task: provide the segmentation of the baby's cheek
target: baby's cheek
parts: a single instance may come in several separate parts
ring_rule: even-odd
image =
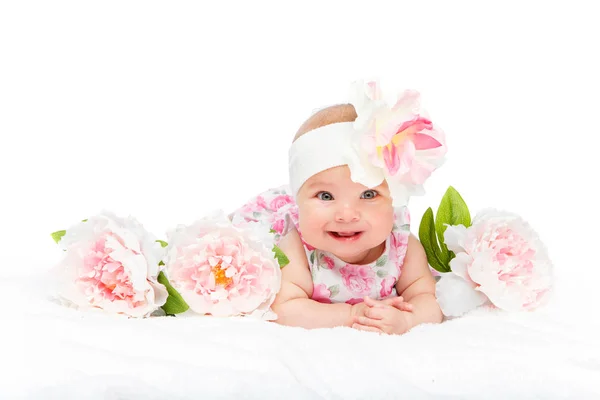
[[[307,210],[308,212],[299,211],[299,222],[298,220],[299,230],[303,239],[308,243],[314,246],[313,242],[317,241],[321,232],[321,228],[322,224],[319,218],[319,215],[311,212]]]
[[[394,222],[394,218],[393,209],[390,211],[385,209],[375,213],[371,218],[370,217],[372,229],[384,237],[387,237],[393,229]]]

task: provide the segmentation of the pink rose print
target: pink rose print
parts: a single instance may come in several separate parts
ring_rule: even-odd
[[[323,256],[323,261],[325,262],[321,265],[325,268],[329,269],[333,269],[335,265],[335,263],[333,259],[331,257],[327,256]]]
[[[271,214],[269,221],[271,224],[272,229],[276,231],[280,235],[282,235],[285,228],[285,222],[286,216],[290,211],[285,208],[280,208]]]
[[[294,202],[293,197],[288,195],[279,195],[272,200],[270,204],[270,208],[275,211],[282,207],[286,205]]]
[[[277,219],[272,225],[272,229],[274,230],[280,235],[282,234],[285,226],[285,222],[283,218],[279,218],[281,219]]]
[[[267,207],[266,201],[264,200],[263,196],[259,196],[261,195],[257,196],[256,201],[257,207],[259,207],[261,209],[266,209]]]
[[[409,232],[392,232],[390,239],[390,257],[392,260],[396,260],[396,263],[399,273],[401,273],[401,268],[407,251],[409,235]]]
[[[352,305],[354,305],[360,303],[364,301],[363,298],[354,298],[347,300],[345,303]]]
[[[291,219],[296,226],[298,225],[299,219],[298,207],[294,204],[290,206],[288,211]]]
[[[403,247],[405,253],[408,243],[409,236],[409,232],[393,232],[391,235],[391,246],[396,249],[400,251]]]
[[[381,285],[380,296],[382,298],[389,296],[392,292],[393,287],[396,281],[396,279],[392,276],[388,276],[381,281]]]
[[[241,210],[242,213],[251,215],[255,212],[260,212],[266,209],[267,205],[263,197],[261,196],[257,196],[257,197],[243,206]]]
[[[375,273],[368,265],[354,265],[348,264],[343,267],[340,270],[344,284],[348,290],[357,295],[368,295],[370,292],[372,287],[375,282]]]
[[[312,299],[321,303],[324,303],[331,304],[332,302],[330,298],[331,294],[331,291],[327,288],[325,284],[317,284],[319,285],[314,285]]]

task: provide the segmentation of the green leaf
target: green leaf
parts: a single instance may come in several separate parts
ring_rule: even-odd
[[[379,278],[383,278],[387,276],[388,275],[388,271],[384,270],[379,270],[377,271],[377,275]]]
[[[273,248],[273,252],[275,253],[275,257],[277,260],[281,268],[285,267],[290,262],[288,258],[285,254],[279,247],[275,245]]]
[[[446,228],[445,224],[452,225],[459,225],[461,224],[468,228],[471,224],[471,217],[467,206],[465,202],[458,192],[451,186],[449,186],[441,201],[436,215],[435,226],[436,233],[441,247],[442,260],[448,263],[454,256],[454,254],[450,252],[444,242],[444,237],[443,235]]]
[[[441,251],[437,242],[433,213],[432,209],[428,208],[422,218],[419,228],[419,238],[424,248],[429,263],[431,267],[440,272],[450,272],[450,268],[447,262],[443,262]]]
[[[54,232],[51,235],[56,244],[57,243],[61,240],[61,238],[66,234],[66,230],[62,230]]]
[[[277,234],[277,231],[272,228],[269,230],[269,233],[273,234]]]
[[[339,285],[332,285],[334,286],[330,286],[328,289],[330,292],[330,298],[333,297],[334,297],[339,294],[340,288],[339,290]]]
[[[314,265],[315,257],[315,251],[313,251],[310,253],[309,260],[311,265]]]
[[[181,296],[173,287],[170,283],[167,278],[161,270],[158,276],[158,282],[164,285],[167,290],[169,295],[165,304],[161,307],[167,315],[173,315],[181,313],[186,311],[190,308]]]
[[[383,255],[378,259],[377,259],[376,263],[376,267],[382,267],[387,263],[388,259],[387,255]]]
[[[156,242],[160,243],[161,247],[165,248],[166,247],[168,246],[168,243],[164,241],[160,240],[156,240]]]

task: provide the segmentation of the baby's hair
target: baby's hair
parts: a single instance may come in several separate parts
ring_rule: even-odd
[[[299,128],[294,138],[294,141],[304,134],[314,129],[335,123],[346,122],[354,122],[357,116],[354,106],[350,104],[337,104],[319,110],[309,117]]]

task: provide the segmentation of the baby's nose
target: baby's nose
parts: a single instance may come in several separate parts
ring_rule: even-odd
[[[335,218],[337,222],[355,222],[360,220],[360,214],[356,208],[349,206],[342,206],[336,213]]]

